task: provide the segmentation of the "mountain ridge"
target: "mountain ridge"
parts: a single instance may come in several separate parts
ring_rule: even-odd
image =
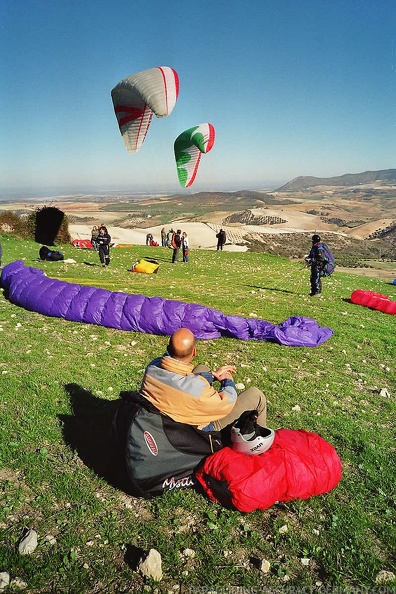
[[[275,190],[277,192],[292,192],[305,190],[317,186],[351,186],[381,182],[391,185],[396,185],[396,169],[387,169],[385,170],[367,171],[354,174],[349,173],[339,176],[325,178],[321,178],[312,176],[299,176]]]

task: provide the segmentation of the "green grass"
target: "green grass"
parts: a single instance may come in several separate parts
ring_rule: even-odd
[[[20,258],[28,265],[43,269],[48,275],[83,284],[203,304],[230,314],[253,316],[278,324],[291,315],[309,316],[334,330],[334,337],[318,348],[293,348],[262,342],[222,339],[199,342],[197,361],[217,367],[226,362],[237,365],[236,382],[261,387],[268,399],[268,426],[313,430],[334,445],[343,463],[343,478],[333,492],[304,501],[295,501],[247,514],[222,508],[193,491],[184,491],[149,500],[131,499],[108,480],[107,432],[120,390],[138,388],[146,362],[166,350],[167,337],[124,332],[42,316],[11,304],[0,294],[0,422],[0,569],[27,582],[27,592],[75,593],[169,591],[178,583],[182,592],[224,592],[230,585],[243,587],[245,592],[284,591],[305,587],[305,591],[320,592],[325,585],[345,593],[359,587],[375,592],[375,577],[381,569],[390,570],[395,567],[395,317],[352,304],[348,299],[355,287],[377,291],[396,299],[396,286],[379,280],[336,272],[325,280],[322,299],[310,300],[308,272],[285,258],[259,253],[191,251],[190,263],[171,265],[171,250],[138,246],[128,249],[113,249],[110,269],[100,268],[97,253],[58,246],[76,264],[37,261],[39,245],[2,235],[3,265]],[[149,583],[133,569],[134,550],[155,548],[162,554],[164,578],[159,584]],[[34,554],[21,557],[16,546],[24,527],[36,529],[40,538]],[[133,262],[144,256],[156,257],[161,264],[157,275],[144,275],[127,272]],[[262,573],[256,566],[264,557],[272,564],[269,574]],[[186,547],[196,551],[193,559],[181,555]],[[390,398],[379,395],[380,388],[387,388]],[[300,558],[310,558],[309,566],[303,566]],[[395,583],[388,583],[388,592],[394,591]],[[278,531],[287,524],[287,532]]]

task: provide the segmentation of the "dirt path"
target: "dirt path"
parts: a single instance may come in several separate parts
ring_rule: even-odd
[[[393,284],[393,281],[396,277],[396,271],[393,273],[389,271],[371,268],[347,268],[337,266],[336,271],[363,276],[375,278],[386,281]],[[396,284],[395,287],[396,290]]]

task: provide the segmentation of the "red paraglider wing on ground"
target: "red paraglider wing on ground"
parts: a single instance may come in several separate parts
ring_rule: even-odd
[[[392,301],[385,295],[371,291],[358,290],[353,291],[351,295],[351,302],[360,305],[365,306],[371,309],[375,309],[388,314],[396,315],[396,301]]]
[[[74,247],[86,249],[93,249],[93,246],[90,240],[86,239],[82,240],[80,239],[76,239],[74,240],[73,240],[72,244]]]

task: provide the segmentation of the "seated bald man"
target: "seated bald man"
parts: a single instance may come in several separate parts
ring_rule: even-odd
[[[264,395],[259,389],[251,387],[238,395],[232,374],[236,372],[236,367],[232,365],[225,365],[214,371],[203,365],[193,366],[192,361],[196,355],[196,341],[192,332],[185,328],[179,328],[171,337],[165,354],[161,357],[154,359],[146,368],[141,387],[140,394],[152,403],[156,408],[176,421],[194,426],[202,430],[221,430],[234,421],[246,410],[256,410],[260,413],[257,421],[260,426],[266,426],[266,400]],[[218,391],[212,386],[215,379],[221,383]]]

